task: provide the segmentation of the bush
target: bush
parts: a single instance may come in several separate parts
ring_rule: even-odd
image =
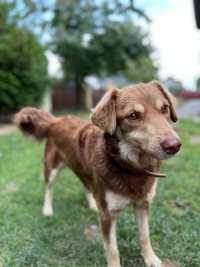
[[[35,105],[39,104],[48,85],[47,62],[43,46],[38,41],[35,35],[29,31],[14,24],[8,25],[4,23],[0,30],[1,41],[0,44],[0,114],[9,114],[14,112],[23,106],[30,105]]]

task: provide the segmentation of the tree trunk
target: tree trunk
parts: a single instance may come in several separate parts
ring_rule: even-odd
[[[75,82],[75,86],[76,102],[76,109],[85,109],[85,91],[83,86],[83,82],[80,78],[79,80],[79,77],[76,77]]]

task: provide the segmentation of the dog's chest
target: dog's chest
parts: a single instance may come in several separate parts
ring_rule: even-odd
[[[115,192],[107,191],[106,194],[106,201],[108,210],[112,213],[119,212],[125,208],[130,204],[131,200],[129,197],[125,197],[119,194],[113,193]]]

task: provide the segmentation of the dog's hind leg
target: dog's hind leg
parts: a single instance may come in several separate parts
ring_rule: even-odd
[[[59,168],[55,168],[51,170],[49,175],[47,180],[46,178],[45,181],[47,181],[46,184],[45,194],[43,208],[43,215],[46,216],[52,216],[53,214],[53,196],[52,187],[55,180],[59,172]]]
[[[54,146],[50,144],[50,142],[46,144],[45,159],[44,172],[45,188],[46,186],[45,191],[44,202],[42,211],[44,216],[52,216],[53,214],[53,194],[52,190],[53,184],[60,170],[63,166],[63,162],[59,156]]]

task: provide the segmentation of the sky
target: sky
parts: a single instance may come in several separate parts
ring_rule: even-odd
[[[152,23],[150,26],[151,39],[158,52],[158,56],[160,67],[160,74],[161,78],[165,78],[168,76],[173,76],[176,78],[181,80],[188,89],[194,89],[196,80],[200,75],[200,30],[197,30],[194,17],[193,2],[192,0],[165,0],[163,1],[149,0],[150,7],[146,7],[152,19]],[[157,7],[153,8],[153,1],[158,3]],[[162,2],[165,3],[162,7]]]
[[[200,30],[197,30],[194,17],[193,0],[137,0],[136,4],[144,9],[152,20],[148,27],[152,43],[156,50],[155,56],[160,68],[159,74],[162,80],[170,76],[182,81],[186,88],[191,90],[195,89],[195,83],[197,78],[200,77]],[[50,52],[47,52],[47,56],[49,60],[49,73],[52,75],[60,75],[60,64],[58,58]]]

